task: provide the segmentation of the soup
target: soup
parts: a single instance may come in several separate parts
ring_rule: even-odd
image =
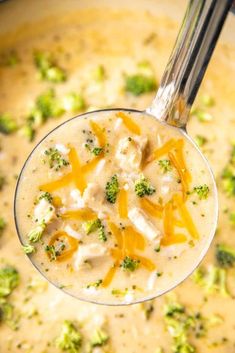
[[[184,279],[198,263],[209,243],[215,226],[216,210],[216,198],[212,177],[203,158],[181,131],[158,122],[155,118],[143,113],[116,111],[108,111],[100,113],[93,113],[73,119],[57,128],[38,145],[26,164],[19,182],[16,201],[16,216],[25,250],[39,269],[56,285],[74,295],[100,302],[129,302],[158,295],[168,290]]]
[[[66,110],[59,116],[45,118],[41,124],[38,114],[34,127],[35,137],[30,143],[31,135],[15,131],[8,135],[0,133],[0,176],[5,182],[0,191],[0,271],[7,266],[13,266],[18,272],[19,279],[14,281],[12,292],[4,299],[0,294],[0,351],[4,353],[64,353],[63,336],[78,352],[109,353],[170,353],[183,348],[200,353],[230,353],[234,351],[234,299],[235,291],[234,268],[219,268],[215,255],[218,244],[225,243],[235,248],[233,212],[234,214],[234,198],[231,167],[234,135],[234,99],[235,95],[233,59],[235,55],[234,46],[220,39],[194,106],[193,115],[189,122],[188,132],[199,145],[212,165],[219,191],[220,213],[218,228],[212,245],[198,270],[168,294],[147,302],[129,306],[111,307],[82,302],[58,290],[41,276],[24,254],[15,229],[13,210],[13,203],[16,181],[24,162],[34,146],[51,130],[69,118],[81,112],[108,107],[127,107],[141,110],[146,108],[152,100],[156,90],[135,96],[124,88],[126,75],[130,76],[147,70],[159,82],[180,26],[170,16],[178,11],[181,17],[184,3],[171,2],[164,17],[157,6],[164,2],[155,0],[151,11],[99,9],[66,11],[42,21],[17,29],[17,37],[12,33],[1,35],[0,96],[1,114],[8,112],[20,128],[25,126],[26,119],[40,97],[50,88],[54,88],[55,96],[46,99],[63,102],[67,93],[76,92],[82,95],[85,103],[78,105],[76,112]],[[6,1],[1,4],[1,27],[26,14],[34,17],[38,6],[51,9],[54,15],[58,7],[66,3],[57,1],[55,7],[53,1],[27,2],[34,11],[25,6],[26,1]],[[53,54],[58,64],[67,72],[67,80],[56,84],[40,79],[34,61],[35,50]],[[234,33],[233,16],[226,25],[228,32]],[[24,241],[28,243],[27,234],[33,224],[30,220],[24,234]],[[2,310],[4,300],[9,314],[3,317]],[[12,65],[2,65],[3,53],[5,62],[10,56]],[[224,174],[224,170],[228,165],[230,174]],[[77,333],[70,327],[71,323],[77,328]],[[68,0],[65,5],[76,3]],[[141,3],[140,1],[133,4],[133,8]],[[2,220],[6,223],[3,230]]]

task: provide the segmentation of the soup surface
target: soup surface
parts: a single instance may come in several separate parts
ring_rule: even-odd
[[[234,104],[235,90],[233,78],[235,74],[234,61],[235,49],[221,41],[218,45],[193,110],[193,115],[188,127],[189,133],[200,145],[213,167],[219,190],[220,212],[218,228],[213,244],[199,268],[193,275],[168,294],[143,304],[123,307],[107,307],[81,302],[64,293],[48,283],[34,268],[23,252],[15,230],[13,219],[13,202],[16,179],[26,158],[37,142],[57,125],[81,112],[107,107],[128,107],[143,110],[150,104],[157,87],[151,79],[147,86],[130,86],[136,74],[153,78],[156,83],[160,80],[180,25],[167,18],[156,16],[146,12],[130,11],[114,11],[107,9],[76,12],[65,15],[60,18],[49,19],[17,31],[17,37],[9,34],[1,37],[0,96],[1,133],[0,140],[0,174],[1,180],[0,203],[1,234],[0,239],[0,318],[0,351],[4,353],[36,353],[85,352],[166,353],[185,351],[200,353],[233,353],[235,348],[235,335],[234,298],[235,294],[234,267],[220,267],[216,257],[217,244],[226,244],[235,248],[234,229],[234,154],[233,143],[235,136]],[[53,65],[35,66],[35,51],[52,54],[57,64],[57,69]],[[5,125],[1,122],[3,113],[12,115],[13,123]],[[1,5],[0,18],[5,16],[4,7],[13,2],[6,2]],[[56,74],[58,82],[47,81]],[[50,109],[50,101],[54,102],[57,109]],[[156,184],[156,193],[148,197],[150,201],[159,190]],[[34,224],[29,221],[26,231]],[[92,239],[99,240],[95,234],[91,234]],[[126,78],[133,79],[128,81],[128,92],[126,85]],[[157,266],[159,253],[155,253]],[[58,68],[64,69],[65,77],[62,73]],[[63,102],[62,110],[58,102]],[[202,200],[201,205],[210,200]],[[13,129],[16,122],[18,130]],[[15,269],[9,271],[9,265]],[[2,280],[10,277],[11,281]],[[3,271],[8,265],[8,271]]]
[[[132,113],[121,111],[108,111],[101,113],[92,113],[72,120],[60,126],[47,136],[30,157],[20,178],[16,199],[16,212],[19,231],[23,238],[24,250],[31,255],[36,265],[50,280],[74,295],[101,302],[131,302],[138,298],[150,297],[163,292],[174,286],[191,272],[201,258],[210,241],[210,235],[213,234],[216,215],[216,202],[212,177],[202,157],[184,135],[176,129],[160,123],[154,118],[142,113]]]

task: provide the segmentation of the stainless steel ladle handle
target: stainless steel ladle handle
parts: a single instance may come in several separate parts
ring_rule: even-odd
[[[200,85],[222,28],[228,13],[234,0],[190,0],[184,19],[173,50],[166,68],[156,96],[151,105],[146,111],[160,120],[166,122],[171,125],[184,128],[188,120],[190,109],[195,98]]]

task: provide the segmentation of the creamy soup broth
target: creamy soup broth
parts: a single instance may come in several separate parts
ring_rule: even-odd
[[[216,202],[212,177],[207,168],[205,161],[181,132],[160,123],[154,118],[142,113],[108,112],[79,117],[59,127],[45,138],[32,155],[26,165],[19,183],[16,202],[16,213],[19,224],[19,230],[24,243],[28,242],[27,236],[31,230],[40,227],[41,222],[45,222],[45,228],[39,241],[35,243],[36,252],[31,255],[38,268],[60,287],[75,295],[89,299],[108,302],[123,301],[128,303],[138,298],[150,297],[163,292],[172,287],[189,273],[201,258],[203,250],[210,241],[210,236],[213,231],[216,215]],[[50,161],[50,153],[55,153],[66,162],[58,168],[58,163]],[[116,192],[108,191],[108,183],[112,183],[113,177],[118,184]],[[58,256],[48,253],[48,246],[54,246],[53,250],[58,249]],[[99,148],[97,157],[93,152],[95,145]],[[205,195],[198,193],[200,188],[205,189]],[[64,179],[74,171],[71,180]],[[146,182],[150,190],[142,190]]]
[[[25,160],[32,149],[40,139],[60,123],[78,113],[66,112],[60,117],[48,119],[46,123],[39,126],[34,141],[30,142],[19,132],[8,135],[1,134],[0,170],[7,180],[0,193],[0,216],[4,218],[6,225],[0,239],[1,268],[8,264],[13,266],[19,271],[20,279],[19,283],[7,300],[14,308],[14,325],[0,322],[0,352],[58,353],[62,351],[56,343],[56,338],[60,336],[64,320],[69,320],[78,326],[83,339],[83,351],[89,351],[89,343],[95,329],[102,327],[109,335],[109,341],[102,346],[93,348],[93,352],[121,352],[125,353],[154,352],[172,352],[175,341],[166,319],[165,306],[168,302],[176,301],[184,307],[186,313],[194,315],[198,312],[205,319],[206,331],[204,336],[196,335],[195,330],[186,331],[187,342],[192,345],[197,353],[230,353],[234,351],[234,304],[235,286],[233,269],[226,270],[226,284],[231,296],[224,296],[217,291],[209,293],[190,277],[168,295],[144,304],[125,307],[105,307],[81,302],[69,296],[48,283],[33,267],[24,254],[16,233],[13,218],[13,199],[16,181]],[[127,107],[145,109],[152,100],[154,92],[143,94],[137,97],[124,91],[124,74],[133,74],[139,70],[138,63],[146,60],[151,63],[155,78],[159,82],[178,30],[178,24],[167,18],[161,18],[145,13],[125,11],[105,11],[92,10],[66,15],[62,19],[53,20],[54,25],[53,30],[50,19],[19,32],[17,40],[9,42],[6,35],[1,40],[1,52],[5,55],[14,49],[21,60],[14,66],[0,65],[0,99],[1,113],[10,112],[18,124],[24,124],[25,118],[38,96],[50,87],[54,88],[58,97],[63,98],[66,93],[71,91],[82,92],[86,103],[86,111],[111,106]],[[201,106],[201,101],[204,95],[210,95],[214,101],[214,105],[202,109],[209,114],[209,119],[202,121],[194,113],[188,127],[189,134],[198,141],[198,136],[206,138],[206,143],[201,147],[212,165],[219,189],[220,213],[218,228],[214,242],[202,264],[206,271],[217,265],[215,257],[216,244],[224,242],[234,246],[234,227],[230,220],[230,215],[234,209],[234,196],[228,196],[224,190],[222,172],[231,157],[232,141],[234,137],[234,79],[234,48],[220,42],[217,48],[195,105],[197,109]],[[61,67],[65,68],[68,77],[67,81],[56,85],[39,79],[32,55],[37,50],[53,52]],[[101,63],[105,69],[106,77],[102,84],[96,82],[92,73]],[[29,199],[24,207],[31,208],[36,192],[29,192]],[[25,231],[21,234],[26,234],[32,225],[31,221],[24,220]],[[201,207],[206,206],[210,199],[201,202]],[[199,231],[204,231],[199,221]],[[158,276],[157,281],[165,278]],[[23,40],[19,39],[22,32]]]

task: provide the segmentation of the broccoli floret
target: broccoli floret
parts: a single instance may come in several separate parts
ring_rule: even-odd
[[[41,79],[56,83],[64,82],[66,79],[66,75],[64,70],[58,66],[50,54],[41,52],[35,52],[34,57],[34,61],[36,66],[39,70]]]
[[[45,149],[44,154],[47,156],[49,165],[50,168],[54,168],[57,171],[63,167],[69,165],[69,163],[56,148],[50,148],[46,150]]]
[[[150,185],[150,183],[146,178],[142,177],[141,179],[136,181],[135,184],[135,191],[136,195],[140,197],[144,197],[146,195],[151,195],[156,191],[154,187]]]
[[[35,252],[35,247],[33,245],[27,244],[25,245],[22,246],[22,247],[25,254],[31,254]]]
[[[103,151],[103,148],[101,147],[94,147],[91,152],[96,156],[100,155]]]
[[[14,310],[14,306],[3,298],[0,298],[0,325],[2,321],[3,322],[11,328],[11,329],[16,330],[19,328],[18,323],[19,319],[18,314],[16,317]]]
[[[112,204],[116,202],[117,197],[119,190],[119,184],[118,180],[117,175],[115,175],[111,177],[111,180],[107,182],[105,190],[106,192],[106,198],[108,202],[112,203]]]
[[[8,266],[1,269],[0,270],[0,298],[6,297],[10,295],[14,289],[15,288],[18,286],[19,282],[19,274],[17,270],[14,267]]]
[[[136,96],[156,90],[157,86],[156,80],[155,80],[154,76],[145,75],[141,74],[136,74],[132,75],[127,75],[125,78],[125,88],[126,92],[129,92]]]
[[[45,119],[45,120],[50,117],[57,117],[61,115],[64,111],[60,101],[56,98],[55,93],[53,89],[49,89],[37,97],[36,102],[36,108],[41,114],[43,119]]]
[[[208,197],[209,191],[210,191],[208,186],[205,184],[203,185],[197,186],[193,188],[193,192],[197,194],[200,200],[205,199]]]
[[[136,270],[137,269],[139,265],[139,261],[131,258],[132,257],[126,256],[123,260],[120,266],[121,267],[125,270],[128,271],[132,272]]]
[[[101,280],[103,279],[100,279],[92,283],[90,283],[85,287],[89,289],[90,287],[97,288],[101,285],[103,281]]]
[[[29,241],[33,243],[35,243],[41,240],[41,238],[46,227],[46,224],[43,222],[37,226],[29,232],[28,237]]]
[[[86,234],[89,234],[98,230],[98,238],[103,241],[107,241],[107,237],[105,231],[104,225],[102,223],[100,219],[96,219],[84,223],[83,225],[84,231],[85,229]]]
[[[224,190],[228,196],[235,196],[235,170],[232,166],[228,165],[223,171],[222,176],[222,185]]]
[[[223,244],[219,244],[216,248],[216,259],[220,267],[227,268],[233,267],[235,264],[235,248],[232,248],[231,246]]]
[[[232,225],[235,226],[235,212],[231,212],[229,216],[229,220]]]
[[[83,97],[76,93],[72,92],[67,94],[63,97],[63,106],[65,111],[77,112],[82,110],[85,109],[86,105]]]
[[[6,226],[6,224],[5,220],[1,217],[0,218],[0,236],[1,236]]]
[[[56,339],[56,343],[57,347],[66,352],[71,353],[79,353],[82,342],[82,337],[78,329],[73,322],[67,320],[63,322],[62,330],[60,336]]]
[[[92,73],[92,77],[95,81],[99,82],[103,82],[104,81],[106,76],[105,69],[103,65],[99,65],[95,70],[94,69]]]
[[[44,193],[40,195],[38,199],[40,200],[44,199],[48,201],[50,203],[52,203],[53,198],[51,194],[48,192],[44,192]]]
[[[35,136],[35,132],[36,132],[31,121],[26,121],[25,125],[21,127],[20,131],[19,131],[22,136],[26,137],[26,139],[30,142],[32,142],[33,141]]]
[[[109,338],[108,334],[102,329],[96,329],[91,339],[91,346],[94,347],[99,347],[104,346],[107,342]]]
[[[210,266],[207,270],[204,268],[200,268],[195,271],[192,277],[192,278],[197,284],[204,288],[206,293],[211,294],[217,293],[225,297],[231,296],[227,288],[226,279],[226,270],[222,268],[215,266]]]
[[[89,234],[96,231],[97,230],[102,226],[101,220],[98,217],[97,219],[85,222],[83,225],[84,231],[85,229],[86,234]]]
[[[209,140],[205,137],[201,135],[196,135],[195,140],[195,141],[199,147],[203,147],[208,141]]]
[[[189,343],[188,338],[189,330],[194,329],[195,325],[194,319],[192,321],[192,316],[187,314],[185,307],[178,303],[170,302],[165,307],[165,314],[164,316],[166,325],[169,332],[173,338],[173,352],[178,353],[188,353],[195,352],[195,348]]]
[[[51,261],[57,260],[56,259],[58,254],[56,250],[54,245],[46,245],[45,250],[49,256],[50,260]]]
[[[8,135],[15,132],[17,129],[17,125],[16,121],[8,114],[6,113],[0,115],[0,133],[2,133],[6,135]]]
[[[170,160],[166,159],[162,160],[159,160],[158,163],[164,174],[165,173],[166,173],[172,169],[171,165]]]

